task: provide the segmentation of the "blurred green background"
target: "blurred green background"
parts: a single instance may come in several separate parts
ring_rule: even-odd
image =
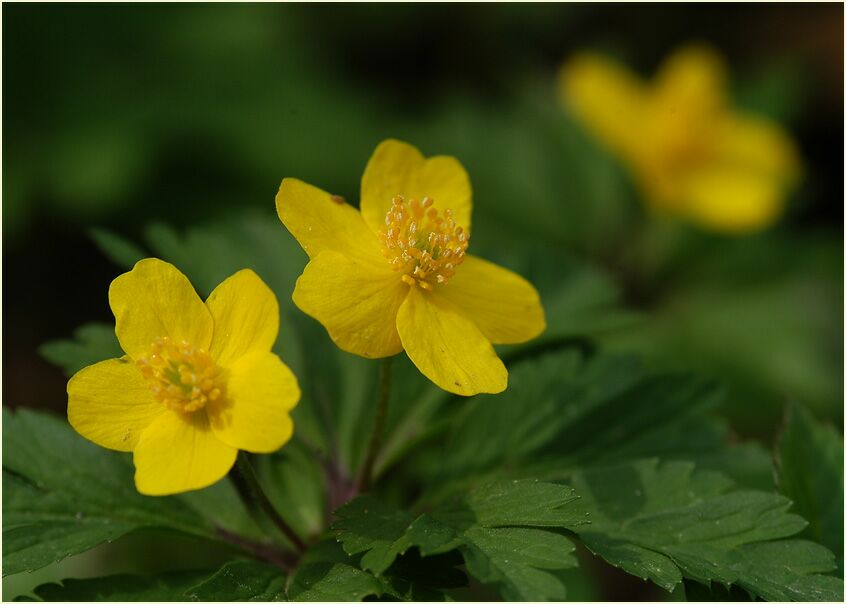
[[[359,179],[370,153],[384,137],[410,141],[427,154],[455,154],[467,168],[474,186],[474,229],[471,251],[521,271],[538,284],[549,316],[549,337],[587,337],[609,350],[636,351],[654,366],[692,368],[721,379],[729,388],[724,409],[739,439],[753,436],[770,446],[787,400],[799,400],[843,430],[843,5],[643,5],[47,5],[3,5],[3,134],[4,404],[64,410],[66,377],[38,354],[45,341],[69,337],[81,323],[111,321],[106,294],[109,282],[123,270],[96,247],[90,229],[104,228],[138,242],[149,238],[149,224],[166,223],[180,232],[189,227],[226,224],[248,214],[264,225],[276,222],[273,199],[282,177],[295,176],[357,203]],[[777,119],[794,135],[805,163],[805,177],[777,227],[745,238],[713,235],[686,224],[647,217],[624,170],[566,114],[555,95],[556,68],[574,51],[592,47],[613,54],[647,76],[673,48],[690,41],[707,41],[724,53],[732,72],[732,94],[738,106]]]

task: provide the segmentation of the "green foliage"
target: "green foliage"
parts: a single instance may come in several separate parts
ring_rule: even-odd
[[[66,579],[59,584],[53,583],[41,585],[35,589],[34,596],[42,601],[184,601],[183,592],[207,573],[202,572],[188,571],[170,573],[149,577],[129,575],[119,575],[90,579]]]
[[[119,345],[112,326],[96,323],[87,323],[74,330],[73,339],[52,341],[44,344],[40,347],[40,352],[43,357],[52,363],[62,368],[66,375],[70,376],[85,367],[105,359],[121,357],[123,353]]]
[[[287,576],[280,568],[254,561],[237,560],[227,563],[217,571],[186,571],[166,573],[153,576],[117,575],[91,579],[67,579],[58,584],[45,584],[35,588],[34,595],[42,601],[263,601],[284,599],[284,584]]]
[[[507,599],[565,599],[565,571],[575,568],[573,534],[606,562],[672,591],[684,580],[702,583],[708,595],[735,585],[756,596],[768,599],[832,599],[842,592],[842,581],[822,574],[835,569],[834,555],[816,542],[786,539],[805,529],[806,521],[787,511],[789,500],[764,492],[738,489],[722,470],[746,485],[768,487],[769,463],[763,450],[750,444],[728,446],[725,424],[707,417],[720,401],[721,391],[712,382],[683,374],[648,371],[633,357],[589,354],[567,347],[512,363],[509,390],[500,396],[478,396],[462,405],[446,404],[451,398],[427,386],[409,364],[398,364],[392,398],[398,402],[389,423],[393,432],[417,437],[392,447],[389,437],[383,471],[403,469],[429,485],[422,499],[424,514],[371,495],[359,497],[337,511],[335,529],[344,551],[336,551],[328,544],[312,549],[284,586],[273,587],[280,577],[246,564],[221,570],[202,583],[206,600],[219,591],[237,599],[284,597],[294,600],[359,599],[366,597],[442,600],[465,583],[451,556],[459,554],[469,575]],[[302,536],[319,536],[325,521],[324,511],[333,499],[321,483],[326,467],[313,455],[310,440],[301,437],[276,455],[260,457],[257,471],[272,497]],[[351,405],[333,425],[345,432],[331,432],[332,423],[315,422],[316,442],[347,443],[340,454],[351,474],[361,453],[355,453],[353,425],[366,430],[375,384],[359,360],[327,355],[323,364],[312,363],[314,350],[303,356],[311,384],[322,378],[329,406],[336,409],[335,393]],[[205,497],[183,495],[186,507],[205,515],[235,500],[232,491],[219,484]],[[229,513],[226,528],[255,536],[255,528],[240,510]],[[541,476],[566,482],[569,486],[516,479]],[[240,595],[224,590],[224,585],[255,585]],[[438,413],[442,418],[421,434],[414,432]],[[294,331],[308,334],[308,322],[293,321]],[[665,462],[629,460],[659,455]],[[691,463],[673,459],[694,460],[704,468],[695,472]],[[404,457],[413,448],[413,464]],[[313,406],[317,397],[302,401]]]
[[[100,250],[113,262],[117,265],[126,268],[131,268],[135,263],[149,255],[139,246],[115,233],[103,228],[93,228],[88,231],[90,236]]]
[[[269,601],[279,600],[284,591],[287,575],[278,567],[253,561],[237,560],[226,564],[211,576],[187,589],[183,592],[186,599],[193,601]]]
[[[349,559],[334,540],[325,539],[317,543],[306,552],[300,564],[292,576],[288,588],[288,599],[303,601],[359,601],[368,596],[376,596],[384,594],[385,583],[371,574],[360,569],[353,560]]]
[[[779,491],[794,502],[795,511],[809,522],[805,535],[830,549],[836,555],[839,569],[843,569],[844,534],[843,513],[844,505],[843,450],[843,439],[831,427],[819,424],[806,409],[799,405],[792,405],[789,410],[786,426],[780,438],[776,452],[777,479]]]
[[[201,537],[211,537],[215,532],[211,523],[176,498],[153,498],[142,496],[135,490],[131,466],[125,456],[110,453],[80,438],[66,422],[57,418],[23,409],[14,414],[3,408],[3,575],[34,570],[107,541],[111,541],[131,531],[144,527],[168,528]]]
[[[360,497],[336,512],[340,519],[334,526],[345,551],[351,555],[366,552],[360,561],[361,567],[380,575],[391,566],[398,555],[416,546],[424,557],[457,549],[463,555],[468,573],[483,583],[497,585],[505,599],[534,600],[565,599],[565,587],[552,571],[576,567],[573,543],[561,534],[546,529],[571,527],[587,522],[585,512],[571,506],[578,498],[570,488],[536,481],[508,481],[490,483],[447,505],[414,518],[412,514],[389,507],[368,496]]]
[[[737,585],[755,596],[771,600],[828,600],[842,598],[843,581],[822,574],[836,568],[833,554],[818,543],[785,539],[803,530],[807,523],[800,517],[787,512],[791,502],[775,494],[737,489],[725,475],[710,471],[695,471],[691,463],[646,461],[614,465],[573,474],[568,481],[572,487],[529,481],[494,482],[418,516],[386,505],[370,496],[360,497],[337,512],[339,520],[334,526],[347,554],[364,554],[359,564],[378,576],[390,568],[396,556],[416,546],[423,556],[457,550],[462,553],[468,572],[481,582],[496,585],[503,599],[564,599],[566,592],[560,577],[550,571],[575,567],[572,543],[555,528],[571,531],[595,554],[623,570],[672,591],[685,579],[705,584]]]
[[[712,581],[728,586],[737,584],[756,596],[770,600],[810,600],[842,598],[843,582],[815,574],[835,569],[834,555],[822,546],[806,541],[784,539],[802,531],[808,523],[798,516],[787,512],[792,502],[780,496],[756,491],[735,490],[730,480],[717,472],[695,471],[692,464],[681,462],[659,463],[653,460],[576,473],[569,482],[583,498],[582,502],[590,512],[591,524],[573,529],[591,551],[627,572],[653,581],[667,590],[673,590],[684,577],[709,585]]]
[[[430,497],[464,487],[481,474],[506,472],[515,477],[565,478],[576,469],[619,461],[656,456],[666,459],[685,459],[720,469],[748,485],[772,487],[769,454],[752,443],[728,446],[725,425],[707,415],[721,400],[723,390],[711,381],[685,374],[648,371],[632,356],[606,355],[585,356],[575,350],[563,349],[515,365],[509,373],[510,389],[498,396],[478,396],[464,405],[450,425],[443,449],[437,453],[426,478],[432,483]]]
[[[294,576],[289,592],[291,601],[360,601],[368,596],[381,595],[383,591],[382,583],[372,575],[347,564],[327,562],[304,565]]]
[[[738,239],[708,237],[677,226],[677,232],[665,236],[673,240],[653,263],[662,267],[656,276],[647,279],[649,292],[653,298],[649,321],[640,322],[629,329],[601,334],[598,339],[606,348],[638,354],[653,366],[680,367],[718,377],[731,387],[721,410],[741,432],[765,438],[779,423],[785,392],[819,414],[842,422],[843,320],[842,316],[843,264],[833,253],[843,246],[826,240],[822,231],[799,235],[776,232]]]

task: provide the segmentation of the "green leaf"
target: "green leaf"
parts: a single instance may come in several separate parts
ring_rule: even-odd
[[[816,574],[833,570],[835,563],[833,554],[824,548],[806,541],[782,540],[803,530],[807,524],[801,517],[787,512],[791,502],[776,494],[734,489],[731,480],[716,472],[696,471],[691,463],[648,460],[576,473],[569,482],[583,498],[581,503],[590,513],[591,524],[572,528],[589,549],[613,565],[671,591],[686,577],[708,585],[714,581],[730,587],[734,583],[761,598],[811,600],[839,589],[842,597],[842,584]]]
[[[793,600],[798,601],[843,601],[844,589],[843,579],[816,573],[825,573],[834,569],[834,557],[830,551],[816,543],[802,540],[781,540],[745,545],[740,548],[740,560],[734,568],[739,577],[737,584],[754,594],[769,601]]]
[[[739,80],[735,88],[735,97],[740,107],[755,114],[768,117],[782,123],[791,122],[796,116],[810,87],[809,75],[800,62],[793,57],[783,56],[769,59],[768,63],[746,77]]]
[[[556,575],[546,571],[576,567],[577,563],[572,553],[576,548],[567,538],[555,533],[534,529],[511,528],[491,529],[472,527],[461,534],[464,543],[462,550],[469,573],[484,583],[499,585],[503,597],[508,600],[563,600],[566,596],[565,586]]]
[[[260,562],[247,560],[236,560],[225,563],[218,571],[183,571],[166,573],[154,576],[120,575],[89,579],[67,579],[58,584],[44,584],[34,590],[35,596],[44,601],[267,601],[284,600],[284,590],[286,575],[280,568]]]
[[[3,408],[3,575],[33,570],[117,538],[131,531],[144,527],[169,528],[200,537],[214,537],[215,530],[212,524],[175,497],[145,497],[135,490],[132,466],[127,456],[107,451],[83,439],[64,420],[42,413],[21,409],[15,414]]]
[[[340,519],[332,526],[336,531],[345,551],[351,555],[365,553],[360,562],[361,567],[372,572],[378,576],[385,572],[393,563],[397,556],[405,551],[411,545],[401,537],[414,519],[413,515],[388,505],[371,496],[365,495],[355,499],[336,511],[335,516]]]
[[[780,230],[752,237],[708,238],[687,231],[681,238],[690,248],[676,258],[678,266],[673,268],[673,284],[656,303],[650,320],[631,329],[599,336],[604,349],[639,353],[653,365],[680,366],[714,376],[729,387],[721,410],[739,432],[767,438],[780,422],[785,392],[821,416],[842,420],[843,406],[843,351],[840,330],[831,328],[842,324],[842,244],[830,241],[822,231],[791,234]]]
[[[830,549],[837,556],[839,568],[843,569],[844,531],[844,486],[843,467],[844,451],[842,438],[833,428],[821,424],[801,405],[792,405],[789,411],[786,426],[779,440],[776,452],[777,480],[779,491],[794,502],[796,512],[809,522],[805,535]]]
[[[683,374],[647,371],[633,356],[599,355],[587,358],[576,350],[564,349],[515,364],[509,374],[510,389],[498,396],[480,395],[469,401],[451,426],[446,445],[432,453],[438,458],[425,501],[435,501],[480,481],[479,475],[495,476],[504,473],[517,478],[563,479],[575,470],[618,461],[659,456],[666,459],[702,459],[712,466],[723,467],[756,484],[766,483],[771,472],[765,453],[753,447],[729,447],[726,426],[705,416],[719,403],[723,391],[711,381]],[[734,457],[739,450],[746,458]]]
[[[214,484],[199,490],[191,491],[173,496],[214,524],[218,528],[259,541],[266,536],[256,523],[230,480],[222,480]]]
[[[97,323],[89,323],[81,326],[74,331],[73,338],[68,340],[56,340],[45,343],[39,349],[41,356],[51,363],[62,368],[66,375],[70,376],[85,367],[106,359],[122,357],[123,353],[118,343],[113,326]]]
[[[133,242],[111,231],[101,228],[93,228],[89,230],[89,234],[99,249],[113,262],[120,267],[128,270],[132,268],[136,262],[150,255],[147,252]]]
[[[323,467],[313,453],[300,441],[294,440],[272,455],[255,455],[253,460],[259,479],[270,499],[279,510],[284,510],[286,520],[302,538],[307,539],[320,533],[326,525],[325,479]]]
[[[566,593],[560,579],[551,571],[576,567],[573,543],[563,535],[545,529],[572,527],[587,521],[584,512],[572,504],[578,499],[573,490],[565,486],[533,481],[507,481],[490,483],[461,498],[412,520],[411,514],[393,508],[369,496],[360,497],[335,512],[339,519],[333,527],[346,552],[351,555],[364,553],[360,565],[378,576],[391,567],[398,555],[417,545],[423,557],[441,554],[457,549],[463,555],[468,572],[482,582],[498,586],[505,599],[563,599]]]
[[[288,590],[288,596],[291,601],[362,601],[366,596],[382,595],[384,588],[382,582],[372,575],[347,564],[332,562],[316,562],[301,566],[294,575]]]
[[[66,579],[59,583],[49,583],[38,586],[34,591],[34,595],[41,601],[185,601],[184,591],[209,573],[203,571],[181,571],[149,577],[133,575],[115,575],[106,577],[86,579]]]
[[[287,576],[279,567],[254,561],[238,560],[227,563],[208,578],[184,591],[184,599],[195,601],[271,601],[284,600],[284,589]]]

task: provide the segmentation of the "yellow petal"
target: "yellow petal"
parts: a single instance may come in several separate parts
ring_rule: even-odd
[[[133,359],[149,354],[151,345],[156,338],[168,336],[177,342],[185,340],[197,348],[208,349],[211,340],[213,324],[211,316],[189,281],[176,267],[159,259],[152,258],[139,261],[130,272],[124,273],[112,281],[109,291],[109,302],[116,319],[116,335],[124,351]]]
[[[632,73],[620,64],[599,54],[583,53],[575,56],[565,64],[559,73],[558,83],[560,96],[575,117],[584,122],[588,128],[608,146],[615,151],[630,154],[638,146],[639,118],[642,111],[646,92],[644,84]]]
[[[296,284],[293,300],[302,311],[319,321],[326,328],[336,345],[348,352],[370,358],[386,357],[400,352],[402,347],[396,327],[396,315],[401,304],[408,292],[409,286],[402,282],[398,274],[392,271],[385,260],[379,267],[329,251],[325,251],[309,262]]]
[[[690,117],[706,115],[711,112],[718,110],[725,105],[728,87],[726,67],[719,54],[710,47],[703,45],[690,45],[677,50],[664,61],[655,78],[653,93],[667,111],[676,114],[681,113]]]
[[[732,115],[723,117],[714,136],[714,146],[710,160],[690,171],[681,178],[686,212],[691,218],[704,225],[718,231],[742,233],[764,228],[774,223],[781,214],[787,194],[800,175],[801,167],[797,152],[787,133],[775,124],[763,119],[741,115]]]
[[[367,164],[361,183],[361,212],[364,219],[373,231],[377,232],[385,227],[385,218],[395,196],[400,195],[408,199],[422,200],[425,196],[432,199],[434,208],[441,212],[447,209],[452,210],[456,223],[469,232],[471,224],[472,202],[472,192],[468,175],[458,160],[449,156],[437,156],[426,159],[416,148],[406,143],[389,139],[379,144]]]
[[[724,119],[715,139],[714,154],[717,162],[736,166],[750,171],[769,175],[776,181],[789,185],[797,180],[801,171],[801,163],[798,152],[788,133],[777,124],[766,119],[740,114],[735,114]]]
[[[256,453],[267,453],[277,450],[290,439],[293,431],[293,423],[289,414],[300,398],[300,390],[295,377],[288,367],[274,354],[267,352],[254,352],[240,358],[231,366],[224,406],[219,412],[211,414],[212,428],[219,439],[230,446]]]
[[[215,288],[205,303],[214,321],[214,330],[209,352],[218,364],[225,367],[242,356],[254,351],[267,352],[272,348],[277,336],[279,324],[279,307],[275,296],[269,288],[252,270],[244,269],[232,275]]]
[[[312,259],[325,250],[331,250],[373,261],[382,261],[378,240],[367,227],[359,211],[341,199],[313,186],[293,178],[285,178],[276,197],[276,207],[279,218]]]
[[[79,434],[99,445],[113,450],[130,451],[134,449],[143,431],[167,409],[161,404],[154,400],[149,386],[134,363],[126,359],[111,359],[94,364],[79,371],[68,381],[68,418],[70,423]]]
[[[507,387],[507,370],[494,351],[491,344],[474,323],[449,302],[441,297],[426,295],[414,286],[400,308],[397,318],[397,326],[403,345],[410,359],[423,374],[442,389],[456,394],[468,396],[480,393],[500,393]]]
[[[432,294],[444,297],[475,323],[485,337],[495,344],[518,343],[527,341],[542,333],[546,326],[544,312],[536,289],[527,281],[515,273],[480,258],[468,255],[453,277],[446,285],[437,287]]]
[[[733,233],[742,233],[761,229],[773,223],[781,213],[785,194],[784,188],[769,175],[729,166],[711,165],[688,176],[685,181],[686,191],[686,212],[694,220],[705,226],[715,230]]]
[[[235,462],[237,449],[225,444],[213,434],[207,415],[202,411],[187,415],[169,411],[162,415],[144,431],[134,451],[135,479],[137,491],[147,495],[168,495],[202,488],[211,485],[225,476]]]

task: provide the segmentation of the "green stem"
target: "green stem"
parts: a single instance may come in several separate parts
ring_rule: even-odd
[[[359,477],[359,491],[365,491],[370,488],[373,477],[373,468],[380,449],[387,415],[391,389],[392,357],[383,358],[380,367],[380,380],[379,397],[373,423],[373,427],[364,463]]]
[[[237,459],[230,476],[240,497],[255,520],[261,525],[262,513],[288,538],[300,554],[307,549],[305,544],[281,516],[262,488],[245,451],[239,451]]]

